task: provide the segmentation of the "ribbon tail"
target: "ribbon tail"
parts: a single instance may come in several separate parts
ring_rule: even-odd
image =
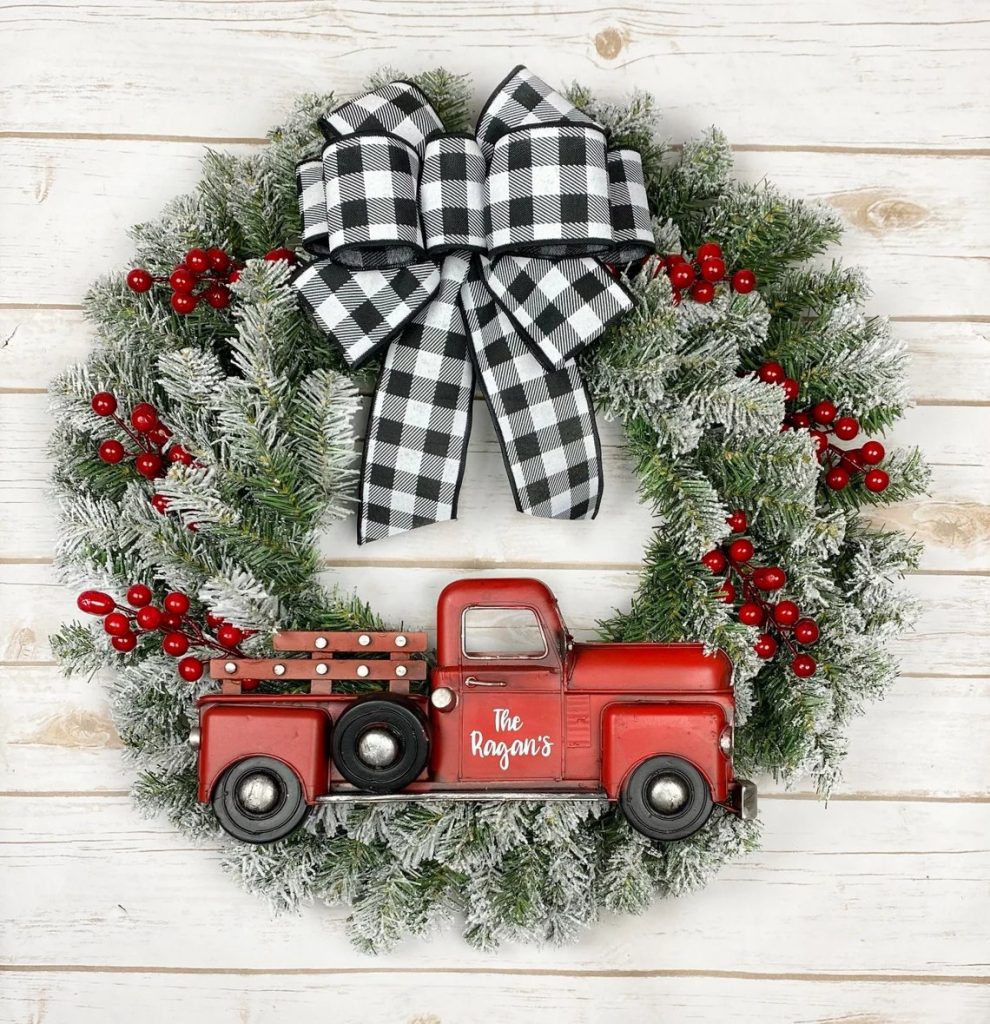
[[[369,416],[359,490],[358,544],[373,541],[437,522],[455,519],[470,430],[475,371],[468,353],[468,337],[458,296],[469,266],[467,258],[451,254],[443,262],[439,289],[432,302],[418,313],[387,350]]]
[[[591,401],[575,362],[569,362],[557,369],[547,370],[495,300],[479,274],[471,274],[461,290],[472,353],[500,443],[518,510],[531,516],[561,519],[585,519],[597,516],[603,489],[600,443]]]

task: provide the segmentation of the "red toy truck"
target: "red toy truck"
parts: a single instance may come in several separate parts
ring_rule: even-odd
[[[426,633],[286,632],[275,635],[276,651],[309,652],[310,658],[213,660],[210,675],[223,680],[223,693],[201,697],[199,726],[189,736],[198,753],[199,801],[211,802],[221,826],[234,837],[252,843],[272,842],[294,831],[314,804],[347,800],[606,799],[619,802],[630,825],[653,840],[672,842],[702,828],[716,803],[748,820],[756,814],[756,785],[733,776],[733,700],[730,663],[722,652],[706,654],[699,644],[578,643],[568,634],[552,592],[536,579],[459,580],[442,590],[437,611],[437,665],[429,674],[429,694],[410,693],[410,682],[427,679],[426,646]],[[239,679],[309,680],[309,692],[272,695],[242,692]],[[388,686],[380,692],[362,695],[334,693],[333,681],[347,679],[380,680]]]

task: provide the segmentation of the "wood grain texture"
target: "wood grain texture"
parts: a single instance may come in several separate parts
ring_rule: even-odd
[[[768,975],[730,976],[709,971],[687,976],[658,971],[642,973],[605,969],[581,973],[557,972],[536,967],[527,973],[499,967],[495,961],[488,969],[465,971],[400,971],[373,967],[305,973],[218,974],[146,971],[123,972],[109,968],[18,970],[4,974],[0,1002],[2,1019],[33,1024],[102,1024],[109,1020],[140,1018],[143,1024],[170,1024],[195,1012],[210,1022],[233,1021],[249,1024],[288,1019],[304,1024],[326,1024],[329,1008],[334,1018],[352,1024],[377,1024],[392,1020],[410,1024],[509,1024],[536,1019],[558,1020],[565,1006],[567,1024],[595,1024],[608,1019],[629,1024],[706,1024],[723,1019],[729,1006],[732,1020],[746,1024],[793,1024],[799,1012],[803,1021],[881,1024],[904,1020],[917,1024],[983,1024],[990,1010],[990,989],[975,983],[926,980],[784,977]]]
[[[479,101],[514,63],[524,63],[563,83],[575,78],[616,95],[645,87],[656,93],[672,131],[681,137],[715,118],[737,142],[770,146],[847,146],[971,151],[988,146],[988,128],[974,103],[973,85],[982,80],[987,40],[985,12],[978,0],[947,0],[936,7],[888,0],[835,0],[824,13],[817,3],[774,0],[756,4],[717,0],[700,6],[687,0],[603,6],[595,0],[511,0],[498,4],[417,0],[389,6],[369,0],[205,3],[187,0],[120,2],[101,0],[82,6],[63,0],[49,5],[0,7],[0,25],[18,39],[0,74],[0,95],[6,129],[21,132],[110,133],[207,138],[257,137],[292,96],[304,90],[356,91],[374,68],[386,65],[417,69],[441,64],[454,71],[474,73]]]
[[[849,227],[840,252],[846,262],[869,266],[876,308],[891,316],[943,316],[982,317],[990,314],[990,263],[981,257],[990,224],[990,211],[980,198],[990,189],[990,156],[954,159],[921,156],[761,151],[738,154],[738,174],[754,182],[767,178],[794,194],[827,201],[841,212]],[[45,303],[77,303],[98,272],[120,271],[133,252],[125,230],[133,223],[156,216],[165,198],[187,190],[196,182],[203,146],[193,143],[108,139],[0,138],[0,159],[5,169],[0,196],[30,238],[59,238],[59,274],[50,275],[50,248],[25,249],[19,236],[0,234],[0,264],[16,261],[20,272],[0,278],[0,303],[31,304],[44,295]],[[76,215],[85,201],[88,217]]]

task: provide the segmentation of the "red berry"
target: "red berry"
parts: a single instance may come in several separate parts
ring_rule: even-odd
[[[714,297],[715,291],[713,285],[705,281],[697,281],[691,288],[689,294],[694,301],[700,304],[705,304],[711,302]]]
[[[135,460],[135,467],[138,473],[148,479],[152,479],[158,475],[162,468],[162,460],[157,454],[145,452],[137,456]]]
[[[853,448],[843,452],[841,457],[843,466],[852,472],[857,472],[862,469],[861,449],[857,448]]]
[[[724,262],[720,257],[716,256],[702,259],[700,270],[701,277],[706,281],[712,283],[718,282],[724,278],[726,270]]]
[[[85,590],[77,597],[77,607],[84,613],[95,615],[105,615],[114,610],[115,603],[112,597],[106,593],[94,590]]]
[[[832,467],[826,474],[825,481],[830,489],[837,491],[842,490],[847,487],[850,481],[850,475],[847,469],[840,466]]]
[[[98,448],[98,456],[103,461],[112,464],[118,464],[123,460],[125,453],[123,445],[118,441],[111,439],[101,442]]]
[[[119,636],[130,631],[130,622],[127,616],[121,612],[115,611],[106,615],[103,622],[105,631],[112,636]]]
[[[695,272],[692,266],[686,263],[679,263],[670,268],[669,276],[672,287],[679,289],[684,289],[690,287],[695,281]]]
[[[169,504],[168,500],[164,495],[158,494],[154,494],[150,500],[151,504],[159,514],[165,514]]]
[[[192,248],[186,253],[184,261],[186,267],[196,274],[203,274],[209,267],[209,261],[207,253],[202,248]]]
[[[884,459],[886,453],[883,444],[878,441],[872,440],[865,442],[860,451],[860,455],[862,462],[866,465],[876,465]]]
[[[237,627],[229,624],[223,624],[216,632],[216,637],[219,643],[225,647],[235,647],[244,637],[243,631]]]
[[[874,493],[880,493],[887,489],[889,485],[889,476],[884,470],[878,469],[872,469],[864,475],[864,483],[867,489]]]
[[[284,260],[290,263],[295,263],[296,259],[295,254],[292,250],[286,247],[280,247],[267,252],[263,258],[267,261],[272,262]]]
[[[754,650],[761,659],[767,660],[773,657],[777,650],[777,643],[773,636],[767,633],[764,633],[759,635],[754,645]]]
[[[180,266],[173,271],[169,278],[170,284],[174,292],[181,293],[191,293],[194,289],[197,282],[197,275],[185,266]]]
[[[674,266],[674,265],[687,262],[685,258],[681,253],[671,253],[664,257],[669,268]]]
[[[152,275],[146,270],[141,268],[135,268],[128,272],[126,279],[127,286],[133,291],[137,293],[143,293],[148,291],[152,288],[153,282]]]
[[[829,443],[828,437],[824,432],[812,429],[809,433],[814,442],[816,450],[816,454],[820,456],[825,452],[828,447]]]
[[[713,573],[720,573],[725,570],[727,563],[725,556],[721,550],[717,549],[713,549],[704,555],[701,560],[704,565]]]
[[[188,612],[190,605],[189,598],[184,594],[180,592],[172,592],[167,594],[163,602],[163,605],[166,611],[174,615],[183,616]]]
[[[746,602],[739,607],[738,612],[738,618],[741,623],[752,626],[758,626],[764,621],[764,613],[761,607],[754,602]]]
[[[206,621],[210,628],[216,630],[219,626],[223,625],[225,620],[221,617],[209,611],[206,616]]]
[[[175,657],[180,657],[186,653],[189,647],[189,642],[186,636],[179,632],[169,632],[164,637],[162,643],[162,648],[165,654]]]
[[[820,635],[819,628],[816,622],[809,618],[802,618],[795,624],[793,634],[796,641],[804,645],[812,645],[818,640]]]
[[[818,403],[812,408],[811,413],[815,420],[819,423],[826,425],[830,424],[835,418],[837,413],[837,409],[834,403],[827,400]]]
[[[129,631],[120,635],[111,636],[111,645],[117,650],[124,653],[128,652],[134,649],[137,643],[137,636],[132,632]]]
[[[178,629],[181,625],[182,620],[180,616],[168,612],[164,612],[161,617],[159,628],[169,631]]]
[[[95,394],[91,400],[91,408],[98,416],[110,416],[116,411],[118,404],[116,398],[112,393],[103,391]]]
[[[800,616],[800,610],[797,604],[791,601],[784,600],[776,604],[773,610],[773,617],[776,624],[783,627],[789,627],[795,624],[798,620]]]
[[[178,664],[178,672],[183,679],[189,682],[194,682],[202,677],[204,670],[204,664],[200,660],[193,657],[183,657]]]
[[[699,246],[696,255],[696,259],[701,263],[709,259],[716,258],[721,259],[723,254],[721,248],[717,243],[712,242],[708,242]]]
[[[258,688],[260,682],[256,679],[248,678],[244,678],[239,681],[242,691],[252,691]]]
[[[210,268],[218,273],[224,273],[229,268],[231,261],[229,256],[221,249],[217,247],[211,247],[206,253]]]
[[[128,588],[126,595],[126,599],[131,606],[139,608],[150,604],[153,595],[151,589],[147,586],[143,584],[134,584]]]
[[[741,533],[746,531],[748,524],[748,520],[744,511],[740,510],[736,510],[727,517],[726,521],[732,531],[736,533]]]
[[[159,446],[163,446],[171,436],[171,430],[160,424],[147,432],[148,439],[153,443]]]
[[[791,425],[796,429],[808,429],[811,425],[811,418],[806,412],[795,412],[790,416]]]
[[[759,368],[758,373],[759,379],[768,384],[777,384],[782,382],[786,377],[786,373],[783,367],[780,363],[770,361],[765,363]]]
[[[731,581],[725,580],[716,592],[715,596],[717,600],[727,604],[732,604],[736,598],[736,589]]]
[[[187,466],[192,464],[193,460],[193,456],[180,445],[177,444],[170,447],[166,455],[170,463],[181,463]]]
[[[786,584],[787,576],[783,569],[777,566],[768,566],[755,570],[752,577],[753,584],[759,589],[769,591],[779,590]]]
[[[740,269],[733,274],[731,280],[731,285],[734,291],[741,294],[745,294],[754,290],[757,283],[755,274],[750,269]]]
[[[181,315],[188,315],[194,311],[198,303],[198,298],[195,294],[180,292],[174,292],[170,300],[170,305],[175,312]]]
[[[149,631],[157,629],[161,626],[163,617],[161,611],[155,606],[149,605],[139,609],[135,616],[136,622],[141,629]]]
[[[729,550],[729,558],[735,563],[739,564],[748,562],[754,556],[754,547],[751,541],[747,539],[739,539],[730,543]]]
[[[241,272],[240,269],[236,269],[227,276],[227,281],[229,284],[233,284],[239,281],[241,276]]]
[[[158,418],[156,409],[149,403],[144,402],[135,406],[130,415],[130,420],[135,429],[141,433],[145,433],[155,428],[158,424]]]
[[[800,654],[795,656],[791,663],[791,667],[797,677],[807,678],[815,674],[817,668],[817,664],[814,658],[806,654]]]
[[[833,428],[837,437],[844,441],[851,441],[856,437],[859,431],[859,422],[853,417],[844,416],[836,420]]]
[[[793,401],[798,398],[800,391],[800,383],[795,378],[787,377],[780,382],[785,394],[786,401]]]
[[[221,285],[214,285],[207,289],[203,296],[208,304],[213,308],[220,309],[227,307],[230,302],[230,294],[228,290]]]

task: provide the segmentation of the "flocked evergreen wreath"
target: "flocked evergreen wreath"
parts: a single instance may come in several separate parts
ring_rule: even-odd
[[[722,284],[711,302],[676,301],[667,275],[642,271],[631,280],[637,307],[582,358],[584,373],[601,413],[622,423],[643,498],[657,517],[631,607],[602,621],[606,640],[699,639],[725,649],[734,662],[739,722],[735,765],[741,774],[812,775],[826,793],[837,778],[849,719],[886,690],[897,669],[885,643],[906,625],[912,607],[895,582],[919,552],[905,536],[871,526],[862,510],[921,492],[927,473],[917,451],[886,454],[887,488],[868,489],[863,456],[816,455],[830,404],[870,433],[888,428],[906,407],[905,356],[882,320],[863,313],[864,281],[855,271],[810,260],[840,238],[838,220],[828,211],[731,178],[731,148],[716,129],[676,150],[658,140],[654,102],[645,95],[612,107],[575,88],[569,96],[608,129],[614,142],[641,151],[661,252],[691,251],[714,239],[730,267],[751,267],[760,285],[743,295]],[[373,610],[374,593],[355,597],[328,591],[320,582],[319,530],[352,510],[360,397],[374,370],[351,374],[295,301],[286,261],[261,259],[299,236],[294,165],[320,141],[315,120],[334,105],[332,96],[305,96],[261,150],[245,157],[209,152],[199,187],[133,231],[139,263],[166,277],[190,247],[220,247],[243,263],[230,306],[178,315],[157,295],[129,290],[121,273],[97,282],[85,303],[98,343],[89,360],[55,379],[54,479],[62,512],[57,564],[64,580],[124,599],[129,584],[150,583],[158,604],[168,590],[192,595],[194,608],[234,624],[244,654],[265,655],[274,629],[384,629]],[[301,831],[271,846],[251,847],[223,838],[209,809],[196,803],[195,755],[186,742],[197,698],[211,683],[184,681],[154,631],[115,645],[98,621],[66,625],[52,642],[66,672],[104,671],[116,724],[137,774],[136,798],[188,833],[222,845],[226,865],[278,905],[347,901],[354,941],[376,951],[460,913],[467,941],[486,948],[509,939],[567,940],[604,910],[631,912],[706,883],[722,864],[758,844],[758,827],[718,812],[694,838],[666,845],[650,844],[604,803],[393,804],[322,808]],[[734,511],[746,515],[756,563],[783,568],[787,585],[773,597],[792,601],[819,626],[814,672],[796,672],[790,653],[769,651],[756,615],[722,577]],[[186,456],[156,474],[97,457],[99,442],[119,438],[119,428],[90,407],[96,392],[111,392],[126,409],[150,401]],[[470,129],[468,82],[439,71],[415,77],[451,131]],[[828,465],[847,471],[846,485],[834,490],[825,479]],[[806,413],[820,403],[827,414],[816,425]]]

